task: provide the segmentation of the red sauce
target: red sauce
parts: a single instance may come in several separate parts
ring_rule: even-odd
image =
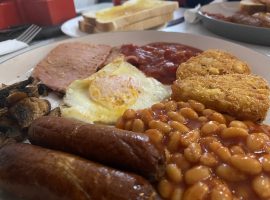
[[[161,82],[165,84],[172,84],[176,79],[176,71],[179,65],[187,60],[192,57],[197,55],[202,52],[201,50],[188,46],[180,44],[174,43],[167,43],[161,42],[159,43],[153,43],[143,46],[138,46],[131,44],[126,44],[121,47],[121,53],[127,56],[127,61],[134,65],[142,71],[148,76],[154,77]]]

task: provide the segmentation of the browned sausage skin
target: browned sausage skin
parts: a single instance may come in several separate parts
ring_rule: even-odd
[[[126,173],[94,163],[73,155],[43,148],[28,144],[10,144],[0,149],[0,188],[5,190],[21,198],[29,200],[103,200],[107,199],[112,200],[135,200],[158,199],[158,198],[153,188],[146,180],[139,176],[130,173]]]
[[[29,139],[31,143],[37,145],[76,154],[86,158],[112,166],[121,169],[138,173],[153,181],[157,180],[164,175],[165,161],[164,150],[154,146],[147,135],[114,128],[106,126],[89,124],[70,119],[58,117],[50,117],[43,117],[33,122],[29,129],[28,133]]]

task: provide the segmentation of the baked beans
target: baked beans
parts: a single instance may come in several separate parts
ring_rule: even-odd
[[[168,144],[167,147],[170,151],[170,152],[174,152],[178,150],[180,146],[180,143],[181,133],[177,131],[173,131],[175,132],[171,132],[169,138]]]
[[[202,153],[202,151],[201,147],[199,143],[191,143],[184,151],[184,155],[186,159],[190,162],[193,162],[194,163],[199,161]]]
[[[176,102],[171,100],[155,104],[150,108],[137,111],[131,110],[127,110],[118,121],[116,127],[137,132],[143,132],[149,136],[150,140],[154,143],[165,147],[165,151],[167,163],[164,177],[157,183],[157,190],[162,198],[170,200],[260,200],[270,199],[270,128],[265,125],[260,125],[250,121],[239,121],[232,117],[207,108],[202,104],[193,100],[186,102]]]
[[[254,189],[257,194],[258,195],[262,198],[270,198],[270,178],[268,176],[264,175],[260,175],[256,177],[255,177],[252,183]]]
[[[133,122],[132,127],[132,131],[137,132],[144,132],[144,128],[145,129],[143,121],[140,119],[135,119]]]
[[[182,174],[181,169],[178,168],[176,164],[168,164],[166,168],[166,172],[169,179],[176,183],[180,183],[182,180],[183,175]]]
[[[202,165],[208,166],[210,167],[214,167],[218,164],[218,160],[214,154],[206,152],[207,153],[205,153],[200,157],[200,161]]]
[[[225,164],[222,164],[216,168],[216,172],[218,176],[228,181],[232,181],[234,182],[238,181],[242,181],[246,179],[246,178],[245,174],[242,173],[238,170],[237,170],[229,165]]]
[[[216,134],[216,133],[219,129],[219,124],[218,124],[214,121],[210,121],[206,123],[202,126],[201,130],[201,134],[205,135],[205,136],[209,135],[213,135]]]
[[[159,130],[155,129],[149,129],[146,131],[144,132],[149,136],[150,140],[157,144],[161,143],[163,136],[161,132]]]
[[[228,187],[227,187],[224,185],[220,184],[216,186],[212,189],[211,194],[211,200],[232,200],[232,194]]]
[[[195,167],[194,167],[186,171],[185,176],[185,182],[190,185],[194,184],[195,183],[206,179],[210,177],[211,175],[210,168],[203,166],[197,166]]]
[[[183,200],[201,200],[205,199],[209,191],[209,186],[208,188],[207,184],[200,182],[197,183],[187,189],[185,193],[184,192]]]

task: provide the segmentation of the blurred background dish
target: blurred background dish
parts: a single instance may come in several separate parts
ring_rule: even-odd
[[[79,21],[83,19],[82,16],[78,16],[78,17],[73,18],[65,22],[61,25],[61,31],[65,34],[71,37],[79,37],[87,35],[87,33],[85,33],[79,30],[79,26],[78,25]],[[112,7],[113,5],[112,3],[108,3],[92,4],[90,0],[85,0],[83,4],[82,1],[78,1],[79,0],[75,1],[76,11],[77,12],[91,11],[94,12],[103,9]],[[76,3],[77,2],[77,5]]]
[[[221,3],[215,3],[206,5],[202,7],[198,13],[201,19],[204,26],[212,32],[218,35],[228,38],[244,42],[262,45],[270,45],[270,28],[260,27],[236,23],[231,23],[233,22],[226,21],[226,18],[231,16],[235,14],[240,11],[240,2],[223,2]],[[224,17],[224,19],[221,18]]]

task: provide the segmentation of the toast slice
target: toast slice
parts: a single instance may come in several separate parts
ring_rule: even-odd
[[[78,24],[79,25],[79,29],[83,32],[89,33],[93,33],[95,28],[94,26],[84,20],[80,20]]]
[[[251,15],[257,12],[265,12],[267,8],[265,4],[259,1],[253,0],[244,0],[240,1],[240,9],[241,11],[250,15]]]
[[[122,27],[112,31],[125,31],[140,30],[144,30],[153,28],[161,26],[165,24],[173,18],[173,13],[171,13],[164,15],[150,18]],[[84,32],[91,33],[96,32],[94,33],[103,32],[105,31],[100,30],[96,27],[94,27],[89,23],[86,21],[80,21],[79,24],[79,29]]]
[[[84,20],[96,27],[98,30],[106,32],[120,29],[125,30],[121,27],[127,27],[127,26],[146,19],[156,17],[161,15],[165,15],[174,11],[178,8],[178,3],[174,2],[154,0],[138,0],[136,1],[130,1],[125,3],[121,6],[117,6],[112,8],[105,9],[101,11],[97,12],[89,12],[83,14]]]
[[[173,19],[173,13],[168,13],[170,14],[167,14],[150,18],[127,25],[127,26],[120,27],[115,31],[125,31],[140,30],[144,30],[149,29],[163,25],[169,21]]]

